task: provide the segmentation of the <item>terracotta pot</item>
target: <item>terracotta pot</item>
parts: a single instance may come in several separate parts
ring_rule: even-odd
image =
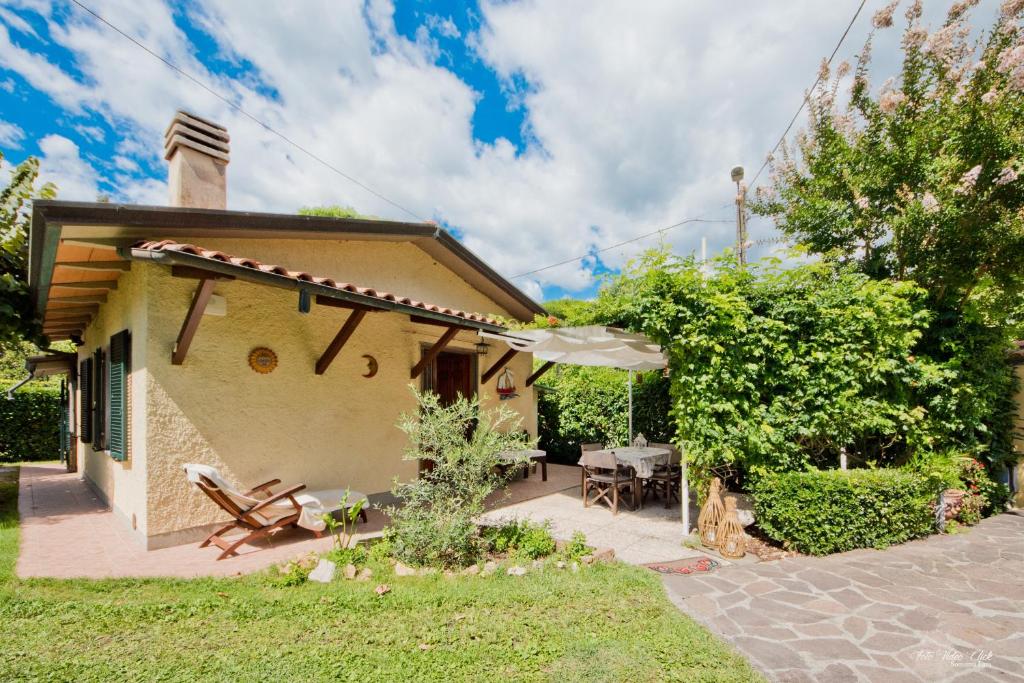
[[[948,521],[956,518],[962,508],[964,495],[966,495],[966,491],[955,489],[948,489],[943,492],[943,498],[945,505],[944,517]]]

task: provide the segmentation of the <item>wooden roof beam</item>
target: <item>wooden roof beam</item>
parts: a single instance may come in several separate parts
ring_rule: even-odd
[[[529,387],[541,376],[556,364],[552,361],[546,362],[537,370],[526,379],[525,386]]]
[[[100,271],[117,271],[122,272],[131,270],[131,262],[120,260],[116,261],[110,260],[103,260],[101,261],[72,261],[56,262],[53,266],[79,270]]]
[[[352,311],[339,331],[317,362],[315,368],[315,375],[323,375],[334,359],[347,342],[365,316],[367,311],[363,309],[357,309]]]
[[[50,304],[58,303],[59,304],[65,303],[84,304],[93,304],[106,303],[108,295],[104,294],[67,296],[52,296],[48,299]],[[52,309],[55,310],[64,310],[62,309]]]
[[[483,375],[481,379],[483,383],[486,383],[520,352],[515,349],[509,349],[506,353],[501,356]]]
[[[118,280],[112,280],[83,281],[67,282],[55,282],[51,283],[51,288],[86,289],[97,289],[116,290],[118,286]]]
[[[199,325],[200,321],[211,296],[216,283],[216,279],[201,279],[197,286],[188,312],[184,320],[172,353],[172,365],[182,365]]]
[[[67,317],[83,315],[83,314],[94,315],[98,312],[98,304],[89,305],[73,306],[61,308],[50,308],[46,310],[46,318],[55,317]]]
[[[430,365],[437,356],[454,338],[462,328],[456,327],[449,327],[444,333],[423,355],[418,363],[411,369],[411,378],[415,379]]]

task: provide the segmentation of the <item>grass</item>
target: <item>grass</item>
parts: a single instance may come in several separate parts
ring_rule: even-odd
[[[739,655],[670,605],[655,574],[625,565],[600,565],[575,573],[553,570],[521,576],[377,578],[373,581],[275,587],[262,575],[231,579],[169,580],[21,580],[13,576],[18,544],[16,467],[12,478],[0,472],[0,618],[4,640],[0,652],[0,680],[149,681],[254,680],[425,681],[438,680],[745,681],[762,680]],[[391,592],[379,597],[373,589],[381,580],[391,585]]]

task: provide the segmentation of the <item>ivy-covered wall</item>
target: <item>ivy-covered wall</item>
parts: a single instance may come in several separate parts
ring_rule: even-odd
[[[20,388],[13,396],[13,400],[7,400],[6,396],[0,396],[0,462],[20,462],[54,460],[59,458],[60,396],[59,385],[51,383],[38,383],[34,382]],[[9,380],[4,383],[4,390],[14,383]]]

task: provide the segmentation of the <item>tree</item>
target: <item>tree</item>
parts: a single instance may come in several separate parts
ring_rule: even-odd
[[[840,64],[833,81],[824,64],[820,87],[810,95],[809,128],[798,135],[795,149],[783,148],[780,157],[772,160],[772,184],[754,203],[755,212],[773,216],[781,230],[825,258],[852,263],[874,279],[913,280],[926,291],[933,316],[914,352],[938,362],[944,370],[927,404],[931,420],[944,426],[951,439],[993,462],[1012,455],[1014,377],[1004,361],[1012,339],[1024,333],[1024,125],[1024,0],[1004,0],[996,23],[972,42],[968,15],[976,0],[953,3],[942,26],[930,34],[921,23],[921,2],[914,0],[906,11],[900,73],[875,90],[868,82],[873,30],[854,68],[847,106],[840,108],[839,87],[851,68]],[[892,27],[897,0],[874,15],[875,31]]]
[[[361,214],[351,207],[338,205],[322,205],[324,206],[303,207],[298,210],[299,215],[341,218],[371,218],[373,217]]]
[[[873,31],[857,61],[847,107],[839,107],[838,88],[850,69],[843,63],[830,83],[827,65],[823,65],[821,85],[811,96],[809,129],[799,136],[795,150],[785,149],[772,163],[773,189],[759,197],[754,210],[775,217],[779,228],[816,252],[856,263],[871,276],[914,280],[927,291],[936,309],[962,311],[971,299],[981,301],[996,316],[1015,307],[1024,283],[1024,116],[1024,45],[1020,23],[1024,0],[1005,0],[997,23],[972,44],[967,16],[975,1],[956,2],[942,27],[930,34],[921,24],[921,1],[915,0],[906,13],[907,24],[902,37],[903,62],[900,74],[873,91],[868,81]],[[876,30],[891,26],[898,0],[874,16]]]
[[[13,169],[9,183],[0,193],[0,348],[6,349],[19,346],[24,339],[45,347],[45,342],[39,322],[35,317],[33,304],[30,299],[27,280],[28,236],[31,202],[32,198],[51,199],[56,196],[56,187],[48,182],[36,190],[35,186],[39,171],[39,163],[36,158],[30,157]],[[0,152],[0,163],[4,156]]]

